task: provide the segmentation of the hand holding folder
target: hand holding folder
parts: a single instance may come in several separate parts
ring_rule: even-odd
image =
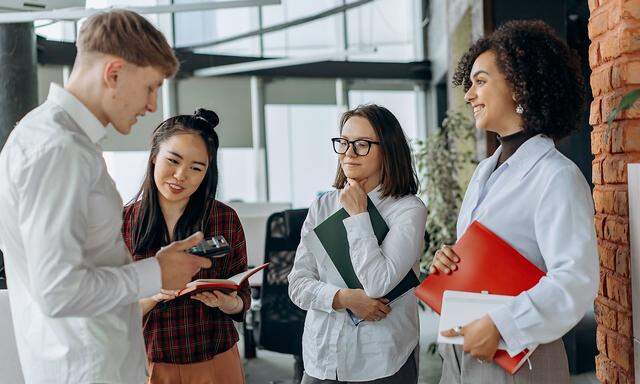
[[[416,296],[439,314],[441,313],[444,290],[449,290],[480,293],[486,291],[491,294],[515,296],[535,286],[545,274],[512,247],[498,236],[475,220],[452,248],[461,259],[457,264],[458,268],[450,274],[441,273],[429,275],[416,290]],[[499,350],[494,357],[494,361],[513,375],[521,365],[521,361],[528,355],[529,351],[525,350],[513,358],[508,355],[506,351]]]
[[[313,231],[349,289],[362,289],[363,287],[358,278],[355,271],[351,260],[347,235],[343,222],[349,215],[345,209],[341,209],[316,226]],[[389,228],[377,209],[371,200],[367,197],[367,207],[373,230],[380,246],[389,231]],[[384,298],[392,302],[403,294],[418,285],[419,281],[414,272],[411,269],[407,274]],[[349,311],[354,325],[359,324],[362,320],[358,318]]]

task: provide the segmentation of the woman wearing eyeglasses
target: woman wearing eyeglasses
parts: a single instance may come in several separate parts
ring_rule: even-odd
[[[304,384],[356,382],[373,383],[417,383],[418,370],[417,353],[419,326],[416,300],[412,290],[390,304],[383,298],[412,270],[418,275],[426,218],[426,207],[416,195],[418,185],[408,144],[398,120],[386,108],[375,105],[365,105],[343,113],[340,124],[340,137],[332,139],[334,151],[338,154],[338,167],[333,190],[317,198],[310,208],[302,230],[302,240],[298,248],[293,268],[289,276],[289,293],[293,302],[307,312],[303,337]],[[311,252],[306,234],[342,207],[350,214],[343,222],[346,229],[350,255],[354,270],[364,289],[349,289],[326,254],[320,255]],[[389,231],[380,246],[373,231],[367,207],[367,196],[371,199],[389,227]],[[349,315],[347,309],[364,321],[355,326]]]

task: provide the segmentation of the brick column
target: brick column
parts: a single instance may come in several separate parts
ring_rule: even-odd
[[[599,354],[596,358],[596,375],[602,383],[634,383],[634,369],[631,300],[629,234],[628,205],[626,163],[640,162],[640,101],[619,116],[610,128],[607,124],[607,117],[623,96],[631,90],[640,86],[640,0],[589,0],[591,15],[589,23],[589,36],[591,40],[589,60],[592,71],[590,81],[594,99],[590,112],[592,151],[594,156],[593,167],[594,198],[596,212],[595,225],[597,234],[601,268],[599,293],[595,305],[597,323],[597,346]]]

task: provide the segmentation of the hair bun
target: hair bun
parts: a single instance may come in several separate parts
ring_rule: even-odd
[[[217,114],[213,111],[206,109],[202,108],[198,108],[194,114],[195,117],[201,118],[206,121],[214,128],[219,124],[219,118]]]

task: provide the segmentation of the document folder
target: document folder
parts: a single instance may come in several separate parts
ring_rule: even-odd
[[[516,296],[536,285],[545,274],[510,245],[479,222],[474,221],[453,247],[454,252],[461,258],[456,270],[449,274],[439,272],[429,275],[416,290],[416,296],[440,315],[443,295],[445,290],[451,290],[480,293],[486,290],[489,294]],[[494,357],[496,363],[512,374],[516,372],[515,367],[520,367],[519,362],[528,354],[528,350],[523,351],[512,359],[505,351],[499,349]]]

